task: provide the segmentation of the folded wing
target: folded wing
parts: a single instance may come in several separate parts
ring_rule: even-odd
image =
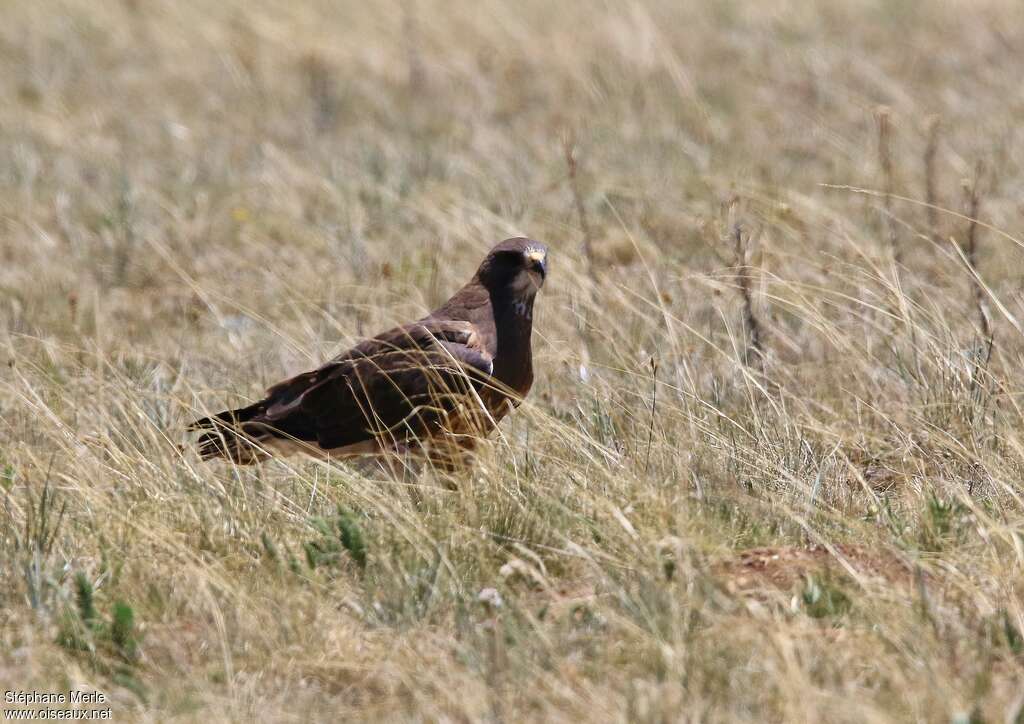
[[[287,440],[330,451],[373,441],[385,447],[420,436],[429,436],[448,425],[450,416],[487,415],[479,406],[479,392],[491,384],[492,358],[483,347],[477,330],[467,322],[427,320],[401,327],[364,342],[317,369],[296,376],[269,388],[266,398],[248,407],[225,411],[194,423],[192,428],[204,431],[198,442],[202,457],[226,456],[242,463],[264,458],[260,448],[277,440]]]

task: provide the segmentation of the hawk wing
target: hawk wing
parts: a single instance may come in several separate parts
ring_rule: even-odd
[[[484,347],[478,330],[468,322],[428,319],[389,331],[362,343],[315,370],[292,377],[270,388],[265,399],[245,408],[229,410],[193,423],[193,428],[206,431],[199,441],[200,453],[205,457],[225,455],[244,462],[243,445],[275,438],[302,441],[328,451],[378,439],[383,445],[431,433],[444,425],[447,416],[488,385],[494,360]]]

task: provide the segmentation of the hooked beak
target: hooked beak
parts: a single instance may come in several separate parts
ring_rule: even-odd
[[[547,269],[546,258],[546,254],[543,250],[537,249],[531,249],[525,253],[527,269],[540,275],[542,282],[546,277]]]

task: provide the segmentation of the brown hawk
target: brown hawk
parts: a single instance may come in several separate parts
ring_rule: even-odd
[[[202,431],[197,445],[202,458],[224,457],[240,464],[251,464],[275,455],[305,452],[319,457],[342,458],[366,455],[424,453],[445,465],[455,462],[526,396],[533,382],[531,339],[533,302],[547,274],[547,246],[526,238],[511,238],[492,248],[472,279],[439,308],[417,321],[390,330],[363,342],[312,371],[303,373],[270,387],[265,398],[247,407],[225,411],[193,422],[189,429]]]

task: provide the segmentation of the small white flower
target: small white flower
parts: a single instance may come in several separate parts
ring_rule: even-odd
[[[492,587],[488,587],[481,590],[477,596],[478,601],[491,608],[497,609],[503,605],[503,600],[499,591]]]

